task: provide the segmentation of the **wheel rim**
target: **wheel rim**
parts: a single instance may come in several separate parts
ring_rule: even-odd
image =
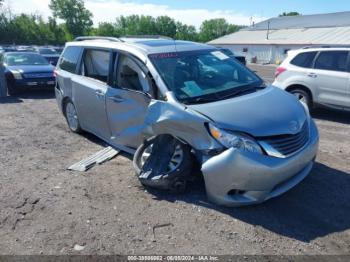
[[[296,96],[299,101],[307,105],[308,101],[307,97],[303,94],[298,92],[295,92],[293,93],[295,97]]]
[[[183,160],[183,157],[184,153],[182,148],[180,144],[176,145],[175,150],[171,159],[169,162],[167,169],[167,173],[173,172],[174,171],[179,167]],[[141,156],[141,166],[143,166],[148,158],[149,158],[152,152],[153,145],[149,145],[144,151]]]
[[[69,102],[67,105],[66,110],[66,115],[69,126],[72,130],[76,130],[78,127],[78,119],[75,108],[73,104]]]

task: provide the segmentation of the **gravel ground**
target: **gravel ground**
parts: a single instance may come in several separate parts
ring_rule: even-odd
[[[155,191],[147,192],[139,183],[134,174],[130,155],[124,154],[85,173],[67,172],[66,167],[103,148],[103,143],[92,135],[78,135],[71,133],[57,107],[53,94],[49,92],[37,92],[16,97],[0,99],[0,254],[209,254],[350,254],[350,114],[317,109],[314,115],[321,134],[320,149],[315,167],[310,175],[299,185],[282,196],[260,205],[241,208],[222,208],[207,202],[202,182],[196,183],[189,193],[179,196],[172,196]],[[254,67],[263,77],[272,78],[273,67]],[[75,244],[81,246],[79,251],[74,249]]]

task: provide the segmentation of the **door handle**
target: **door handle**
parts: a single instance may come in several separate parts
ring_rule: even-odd
[[[312,78],[317,78],[317,74],[313,73],[309,73],[308,76]]]
[[[104,92],[101,90],[96,90],[95,93],[98,98],[100,98],[104,96]]]
[[[124,98],[121,97],[117,95],[115,96],[109,97],[109,99],[116,103],[119,103],[124,101]]]

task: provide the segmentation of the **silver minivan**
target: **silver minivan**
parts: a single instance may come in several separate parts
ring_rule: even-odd
[[[199,166],[204,178],[206,190],[209,200],[221,205],[236,206],[259,203],[286,192],[301,181],[310,173],[317,153],[319,136],[316,125],[310,116],[307,108],[292,95],[272,86],[266,86],[260,78],[243,65],[214,47],[203,44],[169,39],[137,38],[116,38],[82,37],[66,45],[56,70],[57,79],[56,96],[59,107],[63,113],[71,130],[75,132],[86,131],[94,134],[116,148],[134,154],[136,149],[151,137],[167,136],[157,148],[167,148],[172,144],[170,158],[163,172],[170,174],[179,172],[181,166],[188,171],[195,165]],[[144,147],[140,155],[140,163],[144,163],[152,152],[152,146]]]

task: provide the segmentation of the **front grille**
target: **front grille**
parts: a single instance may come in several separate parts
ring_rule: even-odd
[[[279,153],[284,156],[287,156],[292,154],[296,152],[305,146],[309,139],[309,128],[308,123],[306,120],[299,133],[292,135],[283,135],[267,137],[260,140],[264,143],[262,144],[267,144]],[[270,153],[268,149],[267,149],[263,146],[267,152],[268,153]]]
[[[52,72],[49,72],[45,73],[25,73],[24,76],[26,78],[48,78],[53,77],[53,73]]]

